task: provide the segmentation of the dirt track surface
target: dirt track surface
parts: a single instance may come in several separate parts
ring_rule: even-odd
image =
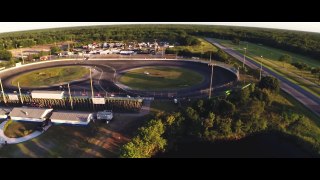
[[[114,83],[118,72],[129,69],[134,68],[146,66],[172,66],[185,68],[190,69],[199,73],[204,76],[205,80],[201,84],[188,88],[171,92],[170,91],[160,92],[162,97],[164,93],[165,94],[173,94],[178,97],[193,96],[203,94],[199,91],[209,88],[210,81],[211,69],[208,65],[200,63],[183,61],[183,60],[171,61],[155,60],[151,61],[127,60],[86,60],[88,61],[80,60],[74,60],[70,61],[49,62],[42,64],[36,64],[29,66],[21,67],[12,71],[6,72],[0,75],[3,82],[5,91],[12,92],[18,89],[15,87],[11,86],[11,79],[17,76],[27,72],[44,68],[53,67],[73,65],[86,66],[92,66],[97,72],[93,77],[94,87],[96,92],[100,91],[115,92],[121,92],[126,94],[130,94],[130,92],[125,92],[117,86]],[[224,69],[220,67],[214,67],[213,80],[213,87],[221,86],[222,85],[233,81],[236,79],[235,75]],[[84,89],[90,89],[90,81],[85,80],[80,82],[71,83],[71,87],[72,91],[81,91]],[[151,92],[141,92],[131,92],[132,95],[145,95],[160,96],[159,92],[155,94]],[[36,89],[53,90],[59,90],[59,86],[55,86],[47,88],[38,88]],[[32,90],[32,88],[21,88],[25,91],[28,90]]]

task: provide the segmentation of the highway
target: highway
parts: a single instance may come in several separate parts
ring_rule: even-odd
[[[320,117],[320,98],[319,98],[313,94],[307,91],[298,85],[290,81],[284,77],[264,66],[262,67],[263,73],[263,74],[267,74],[275,77],[280,80],[280,85],[281,89],[293,97],[313,112]],[[219,48],[235,58],[240,61],[243,62],[243,55],[240,53],[230,48],[222,46],[222,45],[210,38],[206,38],[206,40]],[[258,63],[246,56],[245,64],[249,67],[255,69],[259,69],[260,67],[260,63]]]

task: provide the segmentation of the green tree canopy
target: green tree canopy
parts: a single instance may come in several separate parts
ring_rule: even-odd
[[[270,76],[264,76],[266,77],[262,77],[261,81],[259,82],[258,87],[262,89],[268,89],[275,92],[278,92],[280,88],[280,84],[278,79],[274,77]]]
[[[285,63],[291,63],[292,61],[292,57],[291,56],[287,54],[283,54],[283,55],[279,57],[279,61],[283,62],[283,66],[285,66]]]
[[[165,140],[162,136],[165,131],[164,125],[161,120],[152,120],[148,122],[146,126],[139,128],[137,137],[133,138],[133,140],[122,147],[120,157],[131,158],[149,158],[153,155],[159,151],[163,151],[164,150],[167,143],[166,138]]]
[[[222,99],[219,103],[219,107],[218,108],[220,113],[224,116],[231,116],[235,113],[236,109],[234,104],[228,101],[223,99],[223,101]]]
[[[240,39],[236,37],[235,36],[232,40],[232,44],[233,43],[237,45],[241,44],[240,43]]]
[[[51,52],[51,54],[56,54],[61,52],[62,51],[58,46],[54,46],[50,48]]]
[[[0,50],[0,60],[10,60],[12,57],[12,53],[10,51],[6,50]]]
[[[251,117],[255,118],[259,118],[260,116],[264,111],[265,107],[265,103],[259,100],[251,100],[246,109],[247,112]]]

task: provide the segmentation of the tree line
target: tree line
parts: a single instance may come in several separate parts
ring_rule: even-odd
[[[72,41],[85,44],[94,41],[100,42],[103,41],[147,41],[151,42],[158,41],[165,41],[182,45],[194,45],[199,43],[195,37],[198,36],[218,38],[241,41],[246,41],[263,44],[277,48],[294,52],[320,59],[320,34],[316,33],[293,31],[243,27],[216,26],[206,25],[115,25],[111,26],[102,26],[80,27],[54,29],[38,30],[20,32],[4,33],[0,34],[0,50],[7,49],[17,48],[21,46],[26,47],[57,42],[68,41]]]

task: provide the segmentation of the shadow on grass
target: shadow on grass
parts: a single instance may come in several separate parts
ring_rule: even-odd
[[[172,150],[166,153],[160,154],[156,157],[182,158],[186,157],[193,158],[311,158],[315,157],[319,158],[319,155],[311,152],[308,152],[298,144],[299,138],[277,131],[271,131],[269,132],[258,133],[244,138],[239,140],[225,141],[205,142],[197,142],[181,143],[177,143],[175,150]]]

